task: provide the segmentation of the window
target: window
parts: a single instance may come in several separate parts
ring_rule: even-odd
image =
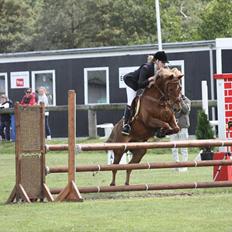
[[[32,74],[32,90],[34,91],[38,89],[38,88],[42,86],[46,88],[48,97],[49,105],[56,105],[56,101],[55,82],[55,70],[44,70],[42,71],[33,71]]]
[[[85,104],[94,104],[109,103],[109,68],[107,67],[100,67],[96,68],[85,68],[84,71],[84,80],[85,100]]]
[[[184,60],[176,60],[172,61],[169,61],[168,66],[171,68],[176,68],[182,72],[184,75]],[[183,76],[181,80],[182,88],[182,92],[185,96],[185,77]]]
[[[0,95],[4,95],[8,96],[8,88],[7,77],[7,73],[0,73]]]

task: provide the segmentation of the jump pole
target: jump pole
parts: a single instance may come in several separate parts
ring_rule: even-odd
[[[142,191],[159,190],[163,190],[184,189],[188,189],[209,188],[230,187],[232,187],[232,181],[220,181],[218,182],[198,182],[186,183],[166,184],[145,184],[131,185],[111,186],[102,186],[84,187],[80,187],[79,190],[82,193],[91,193],[110,192],[117,192],[138,191]],[[58,194],[58,193],[63,190],[59,188],[55,188],[51,189],[51,194]]]
[[[118,149],[126,150],[135,149],[145,149],[166,148],[171,148],[192,147],[221,147],[232,146],[232,140],[227,140],[211,139],[209,140],[189,140],[183,141],[161,142],[142,142],[120,143],[107,143],[97,144],[99,143],[91,144],[77,144],[75,148],[79,151],[77,152],[86,151],[102,151]],[[68,150],[69,146],[68,144],[63,144],[59,145],[47,145],[47,149],[50,151],[57,151]]]
[[[69,90],[68,93],[68,154],[69,152],[68,159],[68,183],[66,187],[61,191],[55,200],[56,201],[66,201],[64,200],[71,201],[83,201],[83,199],[76,185],[75,180],[75,160],[76,146],[75,148],[76,140],[76,94],[74,90]]]
[[[199,161],[177,162],[160,162],[152,163],[146,162],[148,163],[134,164],[121,164],[103,165],[97,164],[99,165],[81,165],[76,167],[75,170],[77,172],[96,172],[100,171],[127,170],[135,170],[156,169],[163,169],[172,168],[189,167],[196,168],[194,167],[199,167],[220,166],[225,166],[232,165],[232,160],[213,160],[211,161]],[[56,167],[47,167],[46,170],[47,170],[47,174],[58,173],[67,173],[68,171],[68,167],[63,166],[60,166]]]

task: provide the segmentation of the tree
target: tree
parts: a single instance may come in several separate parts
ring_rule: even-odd
[[[82,31],[83,19],[85,16],[86,12],[84,7],[86,2],[89,0],[81,0],[77,1],[73,0],[65,0],[67,1],[59,0],[54,1],[52,0],[43,0],[40,7],[40,15],[37,21],[36,26],[36,30],[37,36],[34,43],[36,47],[34,49],[53,49],[70,48],[79,47],[82,36]]]
[[[21,51],[27,50],[30,46],[32,36],[33,26],[33,16],[29,6],[25,1],[21,0],[0,0],[0,52]]]
[[[88,10],[88,14],[85,20],[85,25],[95,25],[93,29],[88,32],[90,36],[90,43],[93,43],[98,46],[115,45],[124,45],[133,44],[150,43],[154,41],[155,35],[155,21],[154,8],[148,5],[149,1],[129,0],[128,1],[122,0],[115,1],[113,0],[98,0],[94,1],[89,1]]]
[[[112,0],[78,0],[80,1],[70,0],[65,1],[59,0],[55,1],[51,0],[44,0],[41,9],[41,15],[37,23],[37,43],[37,48],[48,49],[66,48],[98,46],[120,45],[148,43],[154,42],[155,34],[155,24],[154,9],[147,5],[149,1],[142,2],[138,0],[120,0],[116,1]]]
[[[206,10],[202,13],[201,18],[202,18],[202,22],[199,26],[198,30],[199,36],[203,39],[213,39],[223,37],[231,37],[232,35],[232,4],[231,0],[213,0],[207,4]]]
[[[205,10],[206,4],[212,0],[175,0],[171,1],[161,0],[161,16],[162,36],[164,42],[171,42],[190,41],[197,40],[200,38],[198,34],[198,26],[201,22],[201,17],[200,17]]]
[[[149,0],[74,0],[0,0],[0,52],[20,51],[31,50],[41,50],[104,46],[109,46],[157,43],[155,7],[155,0]],[[232,8],[231,0],[160,0],[162,38],[163,42],[171,42],[188,41],[204,39],[213,39],[217,37],[232,36]]]

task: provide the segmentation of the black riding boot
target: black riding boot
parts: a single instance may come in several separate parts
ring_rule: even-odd
[[[129,106],[127,105],[124,112],[123,123],[123,127],[121,133],[125,135],[129,135],[131,130],[131,127],[129,123],[131,116],[131,106]]]

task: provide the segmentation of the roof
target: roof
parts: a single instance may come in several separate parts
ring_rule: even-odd
[[[106,56],[128,55],[139,54],[150,54],[158,50],[158,44],[146,44],[142,45],[117,46],[86,48],[65,49],[59,50],[36,51],[24,52],[8,53],[4,53],[0,54],[0,63],[20,61],[31,60],[39,60],[43,59],[44,60],[57,59],[78,58]],[[215,40],[210,40],[208,41],[181,42],[169,43],[163,43],[163,49],[167,52],[175,52],[199,50],[208,50],[215,47]]]

